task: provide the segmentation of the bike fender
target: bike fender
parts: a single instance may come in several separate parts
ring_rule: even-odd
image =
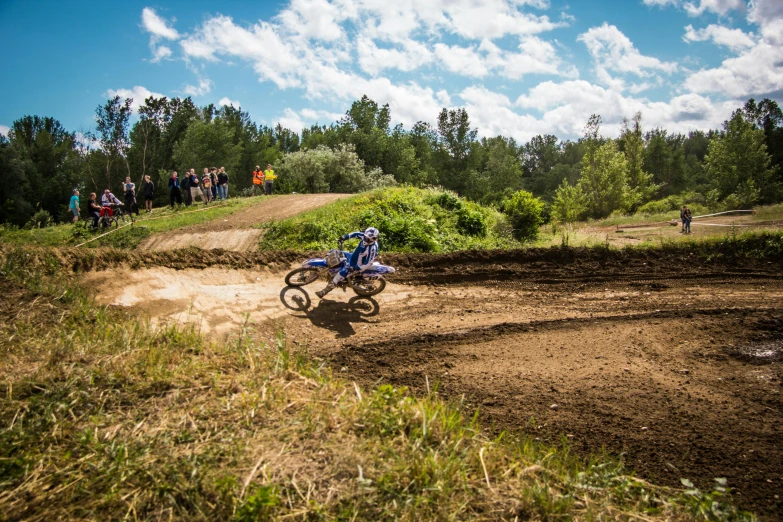
[[[325,259],[317,258],[312,258],[302,263],[302,267],[325,268],[327,264]]]
[[[369,275],[377,275],[392,274],[396,271],[393,267],[376,263],[375,262],[368,270],[364,271],[364,274]]]

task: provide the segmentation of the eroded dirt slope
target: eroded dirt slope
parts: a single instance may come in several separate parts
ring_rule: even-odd
[[[116,268],[84,275],[102,303],[126,306],[157,321],[194,321],[215,335],[229,335],[248,325],[260,338],[273,339],[277,328],[284,327],[290,337],[330,363],[336,371],[365,384],[388,382],[421,391],[438,383],[440,393],[464,404],[468,414],[478,408],[490,429],[524,432],[556,444],[565,435],[578,452],[623,454],[630,467],[643,477],[676,486],[683,476],[708,489],[714,477],[727,477],[740,505],[773,518],[783,510],[783,445],[779,444],[783,426],[783,278],[778,263],[712,264],[688,263],[673,266],[669,259],[652,256],[578,258],[564,251],[562,260],[499,254],[459,259],[459,255],[384,257],[404,269],[375,300],[337,291],[321,302],[313,295],[323,281],[301,289],[285,288],[280,265],[238,270],[215,266],[202,270],[157,267],[139,270]]]
[[[173,231],[151,236],[140,245],[140,250],[172,250],[194,246],[207,250],[216,249],[243,252],[255,251],[262,231],[252,226],[268,221],[287,218],[312,209],[317,208],[350,195],[351,194],[294,194],[259,198],[258,204],[234,213],[222,219],[178,229]]]

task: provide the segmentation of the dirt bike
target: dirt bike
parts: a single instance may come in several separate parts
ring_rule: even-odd
[[[330,281],[348,262],[347,258],[351,253],[342,251],[343,241],[338,241],[338,249],[330,250],[324,258],[311,258],[304,262],[301,267],[293,270],[285,276],[286,285],[296,287],[304,286],[318,280],[323,273],[327,273]],[[374,262],[368,270],[351,272],[344,280],[337,284],[336,288],[345,288],[349,287],[357,294],[361,296],[373,296],[384,290],[386,283],[384,275],[396,272],[393,267]]]

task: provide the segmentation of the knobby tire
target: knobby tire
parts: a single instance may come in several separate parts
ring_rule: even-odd
[[[320,270],[316,268],[310,268],[305,267],[301,268],[297,268],[286,275],[285,282],[287,286],[300,287],[311,283],[317,280],[320,274]]]

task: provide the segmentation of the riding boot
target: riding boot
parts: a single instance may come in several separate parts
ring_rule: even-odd
[[[335,288],[335,284],[333,282],[329,282],[325,288],[321,290],[316,292],[316,295],[320,298],[322,298],[332,290]]]

